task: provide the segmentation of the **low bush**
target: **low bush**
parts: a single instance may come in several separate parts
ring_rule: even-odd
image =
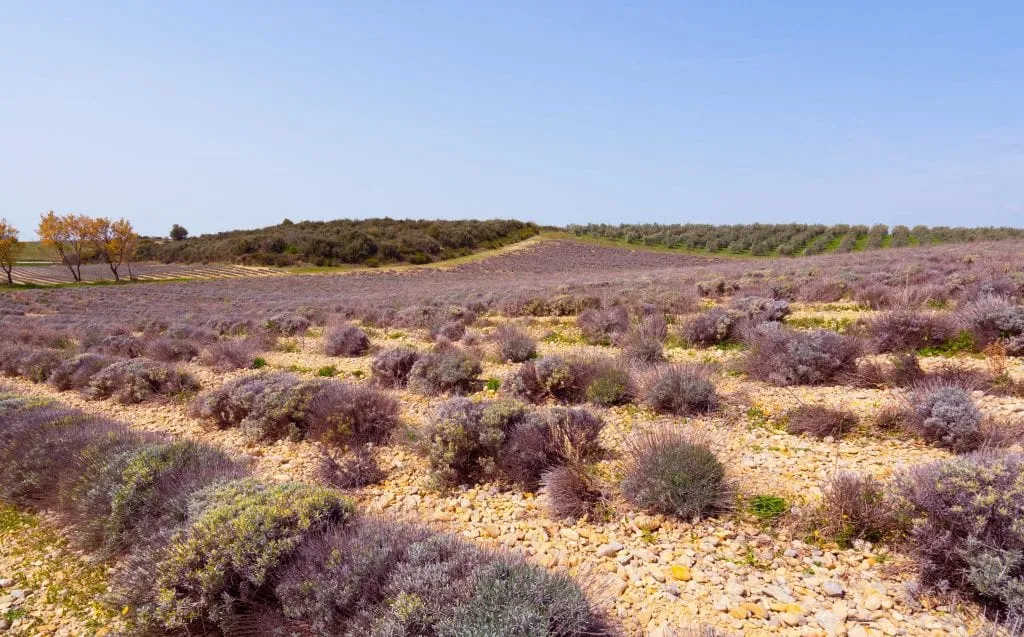
[[[218,336],[216,332],[210,328],[194,325],[187,323],[183,323],[167,327],[165,337],[176,340],[186,340],[206,344],[212,343],[218,340]]]
[[[119,361],[104,368],[93,376],[86,390],[86,394],[93,399],[110,398],[121,404],[135,404],[161,397],[172,397],[195,392],[200,388],[200,384],[191,374],[158,362],[140,358]]]
[[[961,386],[945,382],[933,382],[917,386],[910,396],[904,422],[909,429],[927,441],[949,449],[954,452],[961,453],[977,449],[982,443],[984,438],[982,429],[983,415],[975,404],[969,391]]]
[[[546,571],[519,561],[500,561],[482,568],[475,578],[469,598],[455,609],[453,616],[444,624],[440,633],[454,637],[476,637],[484,635],[589,635],[600,629],[584,593],[565,575]]]
[[[407,386],[412,391],[426,395],[435,395],[446,392],[461,394],[472,392],[478,383],[478,376],[482,371],[482,367],[477,357],[462,349],[452,346],[447,346],[426,354],[419,358],[413,365],[408,374]]]
[[[383,350],[372,360],[371,367],[372,376],[375,382],[386,387],[405,387],[408,377],[413,367],[422,355],[416,349],[401,347]]]
[[[198,397],[193,406],[194,415],[210,420],[219,427],[239,426],[250,439],[257,440],[288,438],[294,440],[302,439],[306,432],[309,406],[319,386],[320,381],[304,381],[289,373],[263,373],[236,379]]]
[[[861,345],[856,339],[827,330],[799,331],[781,328],[769,322],[751,330],[748,340],[751,349],[745,360],[746,370],[752,377],[780,386],[799,385],[819,385],[837,381],[853,375],[856,371],[856,362],[861,353]]]
[[[304,380],[289,373],[263,373],[237,379],[199,397],[193,405],[193,412],[220,427],[238,426],[252,440],[271,440],[284,438],[299,440],[310,437],[339,445],[355,445],[384,441],[399,424],[399,404],[393,397],[373,387],[323,380]]]
[[[497,328],[494,335],[497,351],[497,357],[499,361],[520,363],[536,356],[536,341],[523,330],[513,325],[505,324]]]
[[[838,472],[823,489],[823,502],[813,514],[811,524],[818,535],[833,540],[842,547],[849,548],[855,540],[864,540],[876,543],[897,536],[906,526],[905,514],[899,503],[887,494],[884,486],[873,477],[850,472]]]
[[[788,433],[797,435],[805,433],[817,438],[833,437],[837,439],[855,428],[859,421],[855,414],[846,410],[826,407],[821,405],[802,405],[786,414],[787,428]]]
[[[461,397],[442,403],[431,416],[419,445],[420,450],[428,459],[435,481],[441,486],[471,483],[502,477],[531,488],[536,488],[543,473],[553,467],[572,462],[583,462],[595,458],[600,452],[598,436],[603,425],[601,420],[582,409],[554,408],[545,412],[532,410],[515,401],[499,400],[477,403]]]
[[[907,308],[899,308],[882,313],[866,324],[865,332],[873,350],[880,353],[912,351],[927,347],[935,347],[943,345],[957,334],[958,328],[948,313],[919,311]]]
[[[242,340],[222,340],[209,345],[201,352],[199,363],[211,367],[218,371],[224,372],[253,367],[257,350],[255,342],[249,338]]]
[[[171,541],[153,584],[153,599],[146,609],[165,627],[183,627],[206,620],[218,623],[230,615],[232,605],[252,601],[270,583],[268,576],[278,564],[290,557],[305,537],[346,519],[354,512],[351,503],[329,490],[296,483],[267,485],[248,478],[210,486],[192,496],[186,521]]]
[[[741,315],[745,320],[754,325],[766,322],[782,322],[791,312],[789,303],[785,300],[751,296],[734,298],[729,306]]]
[[[711,372],[706,366],[693,364],[672,364],[657,366],[650,370],[642,377],[640,395],[645,405],[658,412],[679,415],[687,415],[697,413],[708,413],[718,407],[719,399],[714,385],[710,378]]]
[[[608,345],[615,342],[630,329],[631,323],[627,308],[619,305],[602,308],[589,308],[582,311],[577,317],[576,323],[588,343]]]
[[[978,599],[991,610],[1012,618],[1024,615],[1024,589],[1020,586],[1024,575],[1024,531],[1020,523],[1024,513],[1024,456],[1014,453],[978,452],[973,454],[932,463],[909,470],[898,478],[899,493],[910,505],[915,519],[910,535],[909,547],[917,559],[922,583],[940,590],[954,588]]]
[[[608,634],[598,615],[594,613],[582,591],[569,579],[510,558],[498,558],[449,536],[435,535],[420,529],[367,518],[344,527],[335,527],[322,537],[306,543],[281,574],[275,592],[287,617],[300,620],[317,634],[365,634],[377,636],[422,635],[473,637],[484,635],[555,635],[562,637]]]
[[[498,455],[498,465],[505,476],[517,483],[532,489],[537,487],[544,472],[554,467],[570,463],[583,464],[597,457],[600,452],[599,435],[603,425],[602,420],[586,410],[556,407],[543,412],[526,412],[514,418],[503,418],[504,437]]]
[[[329,329],[325,336],[324,350],[327,355],[332,356],[354,357],[359,356],[367,352],[370,346],[369,338],[363,330],[355,326],[348,325]]]
[[[664,360],[664,347],[662,342],[656,339],[635,335],[631,333],[627,335],[622,344],[622,355],[624,359],[632,363],[649,364],[659,362]]]
[[[126,426],[109,420],[87,417],[78,412],[36,400],[0,396],[0,498],[24,506],[53,507],[59,502],[63,491],[73,484],[91,462],[99,462],[118,455],[137,443],[137,438]]]
[[[577,361],[558,356],[546,356],[538,359],[524,362],[519,368],[507,376],[501,383],[502,389],[511,395],[537,403],[549,398],[569,403],[582,402],[585,398],[587,378]]]
[[[646,316],[642,316],[636,323],[624,336],[619,339],[619,345],[623,348],[622,355],[627,361],[637,363],[653,363],[663,360],[663,344],[667,336],[667,326],[663,315],[657,313]]]
[[[262,325],[263,329],[272,334],[291,337],[305,334],[311,326],[310,321],[303,316],[292,314],[280,314],[267,319]]]
[[[551,469],[542,475],[541,480],[548,510],[555,519],[577,519],[591,512],[602,497],[601,491],[583,467],[573,464],[568,464]]]
[[[378,483],[384,479],[386,474],[379,466],[371,451],[366,446],[358,446],[340,461],[336,460],[330,455],[326,453],[322,454],[317,469],[317,475],[325,483],[338,488],[346,489],[359,488]]]
[[[45,383],[55,371],[63,364],[65,357],[62,353],[54,350],[29,348],[23,351],[16,363],[16,374],[35,383]]]
[[[621,404],[630,401],[635,393],[635,385],[629,370],[623,362],[608,357],[577,355],[572,357],[549,356],[526,362],[504,379],[501,385],[506,392],[516,397],[538,403],[550,398],[564,403],[575,404],[586,401],[605,406]]]
[[[590,357],[580,360],[578,364],[583,371],[586,379],[585,397],[587,402],[606,407],[623,404],[631,401],[636,392],[634,381],[628,367],[611,358],[601,357]]]
[[[61,391],[73,389],[82,389],[88,386],[93,377],[103,369],[117,361],[117,359],[96,353],[83,353],[64,360],[53,372],[47,380],[53,387]]]
[[[622,484],[622,491],[626,499],[646,510],[688,519],[714,514],[728,507],[733,490],[727,476],[725,467],[705,439],[662,426],[631,438],[625,452],[625,477]]]
[[[144,343],[140,339],[128,334],[117,334],[104,337],[99,343],[89,350],[113,356],[117,356],[131,358],[142,356],[145,352],[146,348]]]
[[[963,326],[971,332],[980,348],[1002,339],[1013,339],[1024,336],[1024,305],[1018,305],[1008,298],[1000,296],[989,295],[981,297],[957,311],[957,316]]]
[[[334,382],[322,382],[317,387],[308,403],[304,426],[310,437],[339,445],[362,445],[368,443],[379,443],[387,440],[400,423],[400,405],[394,397],[376,388],[363,385]]]
[[[691,345],[701,347],[707,347],[726,342],[733,339],[735,335],[735,327],[739,318],[738,314],[720,307],[716,307],[697,315],[682,326],[681,334],[685,341]]]
[[[458,341],[464,337],[467,333],[467,326],[462,320],[456,320],[442,323],[431,328],[430,333],[431,337],[440,342],[446,341],[451,342]]]
[[[92,463],[84,469],[76,484],[64,496],[60,508],[64,511],[68,521],[76,527],[76,542],[92,550],[101,549],[105,556],[120,555],[132,547],[147,542],[152,535],[163,529],[176,527],[185,520],[188,500],[192,493],[214,482],[241,478],[245,473],[244,467],[229,458],[221,451],[189,441],[147,443],[141,442],[127,451]]]
[[[426,456],[435,481],[442,486],[476,482],[495,478],[498,473],[497,458],[504,440],[506,427],[525,417],[526,411],[524,407],[511,401],[497,401],[485,403],[477,403],[465,398],[455,398],[444,402],[431,414],[422,438],[419,442],[420,451]]]
[[[168,338],[159,338],[149,342],[146,352],[148,357],[154,360],[165,362],[173,362],[190,361],[199,355],[199,348],[192,342],[184,340]]]

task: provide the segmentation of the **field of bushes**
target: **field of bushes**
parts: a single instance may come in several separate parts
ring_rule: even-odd
[[[365,271],[339,276],[289,276],[110,287],[15,290],[0,295],[0,492],[0,543],[0,615],[5,629],[32,635],[63,623],[70,632],[429,635],[963,635],[1016,630],[1024,613],[1024,449],[1024,245],[1016,241],[981,241],[767,260],[725,259],[545,239],[527,248],[443,270]],[[101,580],[55,605],[44,583],[72,572]],[[16,565],[53,562],[54,551],[66,556],[41,578]],[[67,540],[25,541],[50,532]]]
[[[588,224],[569,226],[568,231],[580,237],[592,237],[666,248],[708,253],[740,254],[759,256],[790,256],[841,253],[889,248],[1024,238],[1024,230],[1008,227],[962,228],[895,225],[892,229],[882,223],[870,226],[842,224],[830,226],[818,224],[747,224],[725,225],[697,224]]]

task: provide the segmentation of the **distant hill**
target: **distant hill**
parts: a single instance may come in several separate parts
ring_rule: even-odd
[[[916,226],[910,229],[906,226],[863,225],[762,224],[717,225],[702,224],[590,224],[569,226],[567,230],[577,236],[714,254],[745,254],[759,256],[792,256],[850,252],[883,248],[1024,238],[1024,229],[1003,227],[963,228]]]
[[[460,221],[438,220],[399,220],[382,219],[290,222],[260,229],[231,231],[174,241],[144,240],[140,245],[138,259],[174,263],[230,262],[239,264],[284,266],[299,264],[321,265],[362,264],[372,265],[400,262],[420,264],[462,256],[520,241],[538,234],[539,228],[534,224],[514,220]]]

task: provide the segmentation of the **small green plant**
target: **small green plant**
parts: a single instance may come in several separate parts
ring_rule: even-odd
[[[747,409],[746,414],[747,419],[751,422],[751,426],[766,427],[771,427],[768,413],[758,405],[752,405]]]
[[[27,612],[23,609],[19,608],[13,608],[6,611],[3,615],[4,619],[9,622],[12,622],[16,620],[21,619],[27,616]]]
[[[332,365],[322,367],[317,370],[316,375],[320,377],[333,377],[338,375],[338,371],[336,367]]]
[[[785,499],[777,496],[767,495],[759,495],[752,498],[748,503],[747,507],[748,511],[764,523],[770,523],[776,521],[788,512],[789,506]]]
[[[976,344],[974,336],[970,331],[962,330],[949,340],[942,344],[924,347],[918,350],[919,355],[924,356],[934,356],[951,357],[960,354],[973,352],[976,348]]]
[[[663,345],[665,349],[671,349],[675,348],[680,349],[685,349],[688,345],[686,341],[680,336],[671,332],[667,336]]]
[[[252,369],[261,369],[267,367],[268,363],[265,358],[261,357],[256,357],[252,363]]]
[[[298,339],[291,338],[281,340],[279,346],[281,351],[288,353],[295,353],[300,351],[300,345]]]
[[[362,370],[358,369],[351,372],[349,373],[352,377],[357,379],[361,379],[365,376],[365,372]]]
[[[825,329],[845,334],[855,321],[849,317],[838,317],[806,316],[808,317],[787,318],[785,322],[788,326],[799,329]]]
[[[488,379],[485,386],[488,391],[496,392],[500,389],[501,383],[500,379],[492,377]]]
[[[746,344],[740,341],[727,340],[719,343],[714,344],[713,348],[723,351],[743,351],[747,349]]]
[[[387,334],[387,338],[391,340],[401,339],[407,335],[401,331],[395,331]]]

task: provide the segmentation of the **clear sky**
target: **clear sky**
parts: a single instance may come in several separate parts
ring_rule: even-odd
[[[902,1],[695,3],[665,1],[605,2],[574,0],[352,2],[59,2],[8,0],[0,5],[0,214],[30,232],[45,209],[130,218],[144,234],[164,234],[175,221],[196,233],[296,220],[370,216],[468,218],[512,217],[559,225],[576,222],[825,222],[1024,226],[1024,2]]]

